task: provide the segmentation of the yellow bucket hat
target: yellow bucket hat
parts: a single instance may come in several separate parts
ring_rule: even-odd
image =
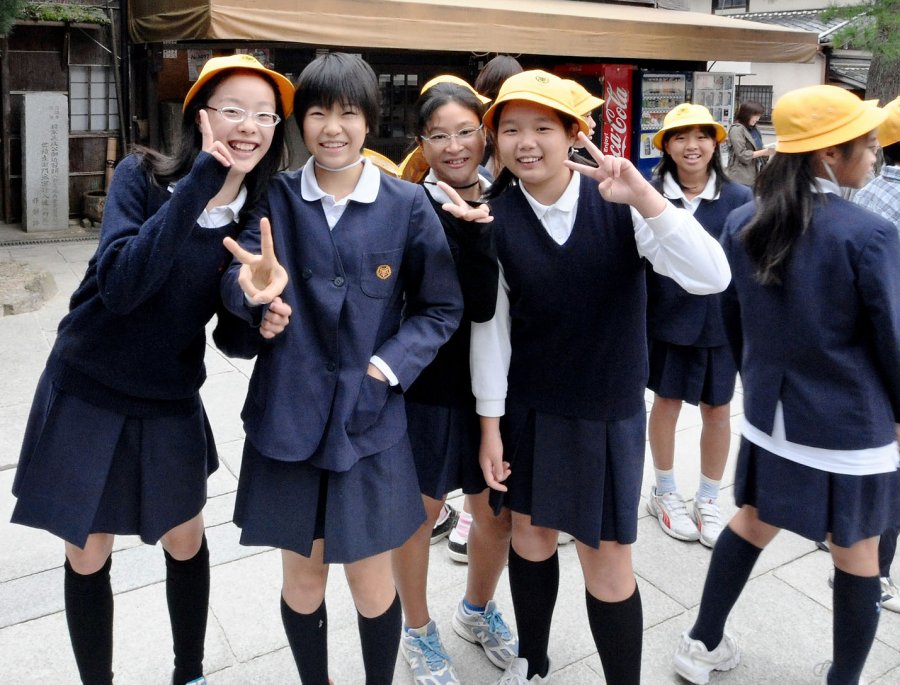
[[[877,136],[879,144],[884,148],[900,141],[900,96],[899,96],[882,108],[887,115],[887,117],[878,129]]]
[[[652,143],[657,149],[662,150],[663,138],[666,132],[674,129],[698,126],[713,126],[716,131],[716,142],[721,143],[727,136],[727,131],[722,125],[714,120],[709,110],[705,106],[688,103],[681,103],[668,112],[665,116],[662,128],[653,135]]]
[[[829,85],[814,85],[787,92],[776,103],[771,114],[776,136],[776,153],[799,153],[815,151],[852,140],[876,128],[883,122],[887,115],[883,110],[877,107],[877,100],[864,101],[843,88]]]
[[[583,116],[599,108],[604,102],[604,100],[593,95],[577,81],[567,79],[566,81],[571,87],[574,104],[575,109]]]
[[[468,90],[472,93],[480,100],[482,104],[486,104],[490,102],[490,98],[485,97],[477,92],[471,85],[464,80],[456,76],[447,74],[443,74],[435,77],[425,83],[420,91],[420,95],[425,93],[431,88],[440,83],[451,83],[462,87]]]
[[[237,54],[228,56],[211,58],[204,65],[197,80],[190,89],[185,97],[182,110],[184,111],[197,93],[214,75],[226,70],[248,70],[262,72],[266,74],[275,82],[285,118],[289,116],[293,109],[294,87],[290,80],[278,72],[265,68],[256,58],[248,54]]]
[[[369,159],[379,170],[388,175],[396,178],[400,178],[400,171],[398,166],[391,160],[382,154],[367,148],[362,149],[363,156]]]
[[[576,119],[581,131],[589,136],[589,128],[577,106],[578,102],[568,81],[543,70],[527,70],[511,76],[502,84],[497,97],[485,113],[483,121],[486,127],[496,132],[494,117],[498,105],[515,100],[527,101],[548,107]]]

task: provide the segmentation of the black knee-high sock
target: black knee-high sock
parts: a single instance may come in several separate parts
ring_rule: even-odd
[[[112,669],[113,635],[113,598],[110,580],[111,556],[101,569],[91,574],[83,575],[75,572],[67,558],[65,562],[64,594],[67,625],[76,662],[83,685],[111,685],[113,676]]]
[[[204,534],[198,552],[190,559],[182,561],[177,560],[164,550],[166,569],[166,594],[173,641],[174,662],[173,685],[182,685],[203,675],[203,659],[209,602],[210,582],[209,553],[206,538]]]
[[[402,613],[399,595],[395,595],[395,599],[384,613],[374,618],[367,618],[358,613],[358,626],[366,675],[366,685],[391,685],[400,642],[402,626]]]
[[[833,588],[833,662],[828,679],[829,683],[840,684],[857,683],[874,640],[879,620],[881,591],[879,577],[862,577],[849,574],[835,568]]]
[[[710,652],[717,647],[723,638],[725,623],[729,614],[741,593],[762,550],[743,539],[726,526],[718,539],[714,548],[703,590],[700,607],[697,619],[689,634],[692,639],[700,640]]]
[[[513,605],[519,637],[519,657],[528,660],[528,679],[535,675],[546,676],[549,667],[547,656],[551,622],[559,588],[559,560],[557,552],[544,561],[535,562],[526,560],[520,556],[510,546],[509,559],[509,579]]]
[[[312,614],[302,614],[291,609],[282,597],[281,602],[281,615],[286,635],[303,685],[328,685],[327,623],[327,612],[325,600]]]
[[[586,602],[590,628],[601,660],[606,682],[610,685],[640,685],[642,642],[642,604],[639,590],[637,586],[632,596],[621,602],[605,602],[594,597],[586,591]]]

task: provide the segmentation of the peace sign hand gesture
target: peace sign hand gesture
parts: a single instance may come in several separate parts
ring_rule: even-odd
[[[566,160],[565,166],[599,182],[598,191],[606,201],[631,205],[645,218],[651,218],[659,215],[666,208],[666,201],[641,174],[628,159],[603,154],[584,133],[579,132],[578,136],[581,143],[598,164],[596,168]]]
[[[222,142],[214,139],[214,138],[207,111],[204,109],[200,109],[198,115],[202,142],[201,144],[202,150],[210,154],[221,163],[224,167],[231,167],[233,163],[229,148]]]
[[[223,242],[225,246],[242,265],[238,277],[238,282],[246,296],[256,304],[269,304],[282,293],[288,282],[287,272],[277,260],[269,220],[263,217],[260,221],[261,255],[254,255],[243,248],[230,237],[226,237]]]
[[[493,216],[490,215],[490,209],[486,203],[481,204],[477,207],[473,207],[467,202],[449,185],[439,180],[436,185],[447,194],[451,201],[442,205],[442,209],[446,211],[456,218],[466,222],[489,223],[493,221]]]

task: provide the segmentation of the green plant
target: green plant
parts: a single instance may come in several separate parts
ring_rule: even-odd
[[[28,2],[30,3],[19,3],[24,5],[19,12],[19,17],[23,19],[42,21],[53,21],[69,23],[88,23],[102,25],[109,25],[109,17],[101,8],[76,4],[44,3]]]
[[[0,36],[4,36],[8,35],[20,13],[22,9],[26,4],[26,0],[0,0]]]

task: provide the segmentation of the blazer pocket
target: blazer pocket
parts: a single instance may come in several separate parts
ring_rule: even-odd
[[[392,294],[398,278],[403,249],[392,250],[379,252],[367,252],[363,254],[360,272],[360,282],[362,291],[367,295],[374,298],[387,298]]]
[[[360,435],[376,424],[384,408],[391,390],[389,383],[365,374],[356,405],[346,429],[349,436]]]

